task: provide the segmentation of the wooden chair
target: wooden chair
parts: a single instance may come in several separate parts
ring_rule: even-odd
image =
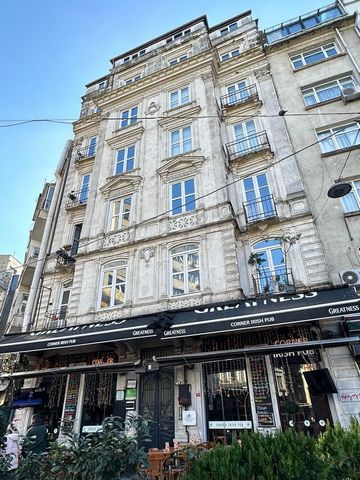
[[[167,474],[168,473],[165,468],[166,461],[170,458],[170,453],[157,451],[153,451],[148,453],[148,459],[149,467],[147,479],[150,480],[166,480],[169,478]]]
[[[165,468],[167,475],[168,480],[175,480],[180,476],[188,473],[188,460],[186,452],[182,451],[178,452],[175,452],[170,456],[165,464]]]

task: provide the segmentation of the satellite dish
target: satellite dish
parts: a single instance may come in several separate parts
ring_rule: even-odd
[[[338,198],[343,197],[349,193],[352,189],[352,185],[350,183],[344,182],[337,182],[329,189],[327,195],[331,198]]]

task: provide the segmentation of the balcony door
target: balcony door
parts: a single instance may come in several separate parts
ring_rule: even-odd
[[[249,90],[248,92],[246,81],[242,81],[238,83],[237,84],[228,86],[227,89],[228,97],[228,101],[229,105],[234,105],[242,101],[247,99],[249,96]]]
[[[249,121],[238,124],[234,126],[234,131],[235,139],[237,142],[236,146],[237,150],[237,153],[242,153],[249,152],[256,149],[259,145],[258,139],[256,135],[257,132],[256,127],[254,120],[249,120]]]
[[[260,219],[274,216],[275,211],[266,173],[262,173],[251,177],[245,178],[243,182],[245,198],[245,205],[247,220],[249,222],[260,220]]]
[[[66,325],[66,317],[70,300],[72,282],[69,282],[63,285],[60,297],[59,308],[58,319],[58,323],[57,327],[62,327]]]
[[[86,202],[88,198],[89,185],[90,181],[90,174],[86,174],[82,176],[82,178],[81,187],[79,197],[79,201],[81,204]]]
[[[284,258],[284,254],[279,240],[275,239],[269,239],[269,240],[256,243],[253,247],[253,252],[257,254],[263,260],[259,268],[257,282],[262,293],[276,293],[278,290],[280,285],[286,285],[288,281],[287,276],[287,272]]]

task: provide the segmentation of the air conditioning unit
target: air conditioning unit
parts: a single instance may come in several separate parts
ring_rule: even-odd
[[[343,283],[349,285],[353,286],[360,285],[360,269],[355,269],[357,270],[345,270],[340,272],[339,274]]]
[[[345,104],[350,101],[356,100],[360,95],[360,86],[358,85],[352,85],[354,86],[341,87],[341,96]]]

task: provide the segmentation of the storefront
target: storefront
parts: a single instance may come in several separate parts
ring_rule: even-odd
[[[23,334],[7,336],[0,342],[0,352],[21,352],[32,357],[32,370],[12,373],[12,379],[22,388],[46,392],[39,405],[12,405],[16,412],[30,410],[23,423],[29,422],[30,414],[35,411],[43,415],[54,438],[69,424],[78,434],[95,431],[109,414],[125,417],[127,413],[139,413],[151,420],[153,445],[160,446],[174,438],[186,440],[196,437],[229,441],[244,429],[271,431],[277,429],[295,428],[315,435],[322,431],[327,422],[341,421],[347,414],[342,404],[345,378],[332,359],[339,352],[347,362],[351,356],[349,346],[359,344],[359,336],[348,337],[339,333],[330,336],[328,329],[341,333],[343,315],[359,312],[359,298],[354,289],[345,288],[245,300],[153,315]],[[187,401],[180,400],[180,385],[189,385],[189,397]]]

